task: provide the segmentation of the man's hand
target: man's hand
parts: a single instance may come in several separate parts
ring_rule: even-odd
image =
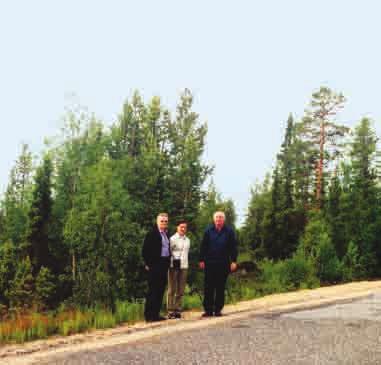
[[[230,266],[230,270],[231,272],[235,272],[237,269],[237,264],[236,262],[232,262]]]
[[[150,270],[149,266],[145,265],[145,270],[148,271]]]
[[[205,262],[204,261],[200,261],[199,264],[200,269],[203,270],[205,269]]]

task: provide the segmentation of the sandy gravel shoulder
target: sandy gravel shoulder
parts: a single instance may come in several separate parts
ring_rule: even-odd
[[[131,325],[123,325],[113,329],[103,330],[95,330],[85,333],[66,337],[57,336],[44,340],[35,341],[20,345],[7,345],[0,347],[0,364],[35,364],[44,358],[58,354],[71,353],[86,350],[93,350],[120,344],[125,344],[153,337],[190,329],[199,329],[235,319],[244,318],[249,315],[261,315],[299,310],[323,306],[340,302],[352,301],[366,297],[381,290],[381,281],[363,281],[359,282],[307,290],[279,294],[275,294],[256,299],[225,306],[224,311],[225,316],[217,318],[200,319],[201,311],[192,311],[186,312],[183,320],[173,320],[156,323],[149,323],[141,322]]]

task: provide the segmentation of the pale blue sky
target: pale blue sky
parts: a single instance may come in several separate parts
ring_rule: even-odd
[[[301,117],[313,90],[323,84],[344,93],[349,100],[338,120],[351,126],[363,116],[371,116],[378,126],[381,119],[381,55],[379,48],[381,6],[376,1],[313,1],[177,1],[106,1],[0,0],[0,119],[2,128],[0,148],[0,189],[4,191],[10,169],[20,151],[21,142],[28,142],[36,154],[41,150],[44,138],[58,133],[68,93],[76,93],[80,102],[105,121],[114,122],[124,100],[135,89],[139,89],[147,100],[154,95],[161,95],[164,104],[173,108],[182,89],[188,86],[195,94],[195,108],[209,125],[208,144],[205,160],[216,165],[215,182],[224,196],[233,198],[242,218],[248,201],[250,185],[270,170],[282,139],[286,120],[289,112]]]

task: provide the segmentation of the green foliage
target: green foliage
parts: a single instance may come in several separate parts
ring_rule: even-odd
[[[377,186],[375,167],[376,147],[377,138],[369,120],[364,118],[356,128],[351,146],[350,157],[351,155],[351,186],[350,197],[352,204],[352,208],[350,226],[351,235],[350,239],[354,241],[358,245],[360,257],[359,262],[363,271],[363,275],[367,277],[376,275],[379,271],[378,267],[380,262],[376,261],[380,259],[378,248],[381,242],[379,233],[380,231],[380,222],[378,218],[380,212],[379,189]]]
[[[310,212],[308,224],[306,225],[305,230],[301,239],[298,249],[302,251],[305,257],[315,259],[318,255],[319,245],[322,241],[326,240],[329,235],[329,228],[325,219],[321,211],[315,211]]]
[[[339,259],[342,259],[346,252],[349,237],[348,236],[348,230],[347,228],[349,218],[350,220],[351,211],[349,210],[351,203],[348,199],[349,198],[347,189],[344,188],[344,185],[341,180],[343,179],[342,173],[340,170],[336,170],[330,183],[326,208],[326,214],[331,238],[335,248],[336,253]]]
[[[320,241],[317,247],[315,260],[315,264],[317,269],[317,275],[322,282],[327,283],[336,283],[340,280],[342,275],[340,262],[337,257],[335,249],[328,234],[325,233],[320,237]]]
[[[34,288],[35,282],[34,278],[32,274],[32,266],[29,257],[18,263],[14,279],[10,282],[10,287],[5,294],[10,302],[10,306],[14,308],[26,309],[32,307],[34,300]]]
[[[116,323],[130,322],[134,322],[139,320],[144,317],[144,305],[143,301],[125,302],[117,300],[115,306],[115,313]]]
[[[185,295],[183,301],[183,309],[185,310],[189,310],[199,308],[203,307],[202,306],[202,300],[200,296],[195,294],[193,295]]]
[[[334,123],[333,118],[343,106],[346,100],[342,93],[337,93],[327,87],[320,87],[319,90],[313,93],[310,104],[302,121],[298,127],[299,137],[308,147],[308,155],[312,169],[309,170],[313,184],[311,184],[315,196],[314,205],[319,209],[323,206],[325,191],[327,172],[327,166],[333,164],[341,154],[344,146],[343,139],[349,129],[348,127]]]
[[[350,241],[347,252],[343,258],[342,265],[343,263],[343,281],[351,281],[363,275],[363,269],[360,264],[359,257],[359,252],[358,247],[354,241]]]
[[[118,297],[124,299],[131,293],[136,285],[134,281],[138,274],[136,270],[140,262],[139,247],[136,243],[142,240],[142,233],[138,226],[129,221],[129,215],[133,204],[125,190],[117,169],[112,169],[113,161],[102,161],[89,170],[79,185],[77,195],[74,201],[74,207],[69,214],[64,231],[65,241],[77,258],[77,269],[81,274],[76,276],[75,294],[80,303],[87,305],[97,302],[112,304],[112,298]]]
[[[44,338],[51,335],[58,334],[65,336],[86,331],[92,329],[100,329],[113,327],[120,323],[126,322],[132,323],[143,318],[144,306],[142,302],[127,302],[117,301],[115,313],[105,309],[100,306],[81,310],[78,309],[74,310],[60,310],[56,313],[32,314],[22,314],[16,313],[15,316],[0,323],[0,343],[16,342],[21,343],[32,340]]]
[[[28,249],[33,268],[34,275],[38,273],[42,266],[48,267],[51,265],[49,247],[49,227],[51,220],[52,200],[51,193],[51,177],[53,170],[53,166],[50,157],[46,155],[41,166],[37,169],[32,196],[31,207],[29,213],[29,224],[27,234],[27,240],[29,245]]]
[[[9,301],[6,294],[10,289],[11,282],[15,276],[17,268],[17,263],[18,251],[15,246],[12,242],[4,242],[0,247],[0,287],[1,303],[9,305]]]
[[[228,225],[236,226],[236,214],[233,200],[222,198],[213,182],[205,189],[213,170],[203,159],[207,130],[207,126],[193,110],[193,97],[188,89],[181,94],[175,113],[171,112],[162,105],[159,96],[146,102],[137,91],[124,104],[116,122],[106,124],[82,109],[67,111],[62,134],[52,142],[34,172],[32,155],[25,144],[11,172],[8,186],[0,205],[0,304],[18,310],[34,307],[38,309],[55,308],[62,303],[70,303],[73,311],[60,312],[55,318],[22,317],[12,331],[5,323],[0,329],[0,338],[20,341],[47,336],[52,333],[70,334],[97,327],[102,328],[141,318],[143,305],[139,299],[145,295],[146,283],[141,258],[141,246],[144,235],[154,222],[158,212],[169,212],[171,234],[178,219],[187,219],[191,241],[190,264],[187,294],[184,300],[185,308],[200,307],[204,276],[197,268],[199,244],[203,232],[217,209],[225,211]],[[252,261],[260,270],[260,277],[241,278],[238,274],[231,276],[228,286],[228,301],[233,302],[263,294],[317,286],[321,282],[326,283],[376,277],[381,274],[381,202],[379,154],[376,135],[370,120],[363,118],[346,140],[348,129],[332,120],[344,103],[344,96],[322,86],[313,96],[303,119],[298,121],[290,114],[286,124],[284,139],[272,170],[261,183],[253,187],[245,221],[238,231],[240,261]]]
[[[201,205],[199,210],[199,214],[196,220],[196,228],[203,232],[205,228],[209,225],[213,223],[213,214],[217,211],[224,211],[226,218],[226,224],[233,227],[235,226],[236,219],[236,215],[235,208],[233,201],[229,199],[225,201],[222,197],[217,191],[215,186],[212,182],[209,186],[207,191],[204,197],[201,202]]]
[[[42,266],[36,278],[35,283],[35,287],[36,299],[40,306],[43,308],[50,305],[55,294],[56,289],[55,278],[49,269]]]
[[[23,144],[21,153],[10,173],[10,180],[5,194],[4,201],[1,202],[2,218],[2,226],[0,232],[0,241],[11,241],[17,246],[24,242],[26,235],[28,223],[28,212],[31,196],[31,177],[33,170],[31,154],[27,145]]]
[[[312,260],[309,260],[304,257],[299,253],[294,254],[293,257],[284,261],[284,269],[282,278],[284,283],[288,290],[293,290],[301,288],[313,288],[319,286],[319,280],[316,274],[316,270],[313,264]]]
[[[336,251],[332,243],[328,224],[321,211],[313,211],[310,215],[310,219],[306,227],[298,249],[298,254],[303,256],[305,260],[311,260],[316,270],[316,273],[319,279],[323,282],[338,282],[341,278],[341,267],[340,262],[337,257]]]
[[[319,281],[316,275],[316,271],[312,261],[310,260],[306,260],[305,257],[298,252],[292,258],[274,263],[273,261],[266,259],[260,263],[261,274],[260,279],[262,286],[261,290],[264,294],[268,294],[304,288],[311,288],[319,286]]]
[[[268,235],[266,228],[268,225],[269,208],[271,203],[271,193],[269,183],[269,177],[267,177],[262,185],[257,184],[251,191],[251,198],[249,204],[247,218],[241,230],[241,235],[244,246],[257,253],[259,250],[260,254],[256,257],[262,258],[265,253],[265,245]]]
[[[260,282],[263,284],[261,289],[264,294],[267,294],[283,292],[288,289],[283,286],[282,277],[284,269],[284,262],[280,261],[275,263],[271,260],[265,259],[259,263],[259,266],[261,271]]]
[[[251,277],[242,277],[238,274],[234,274],[229,277],[227,285],[226,302],[229,303],[235,303],[242,300],[248,300],[253,299],[259,295],[258,287],[256,281]]]

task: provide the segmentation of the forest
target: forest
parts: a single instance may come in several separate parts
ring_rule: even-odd
[[[90,327],[95,325],[84,313],[97,313],[97,308],[107,314],[119,314],[119,320],[111,321],[110,326],[130,318],[120,315],[121,309],[141,303],[146,287],[141,251],[144,235],[154,223],[157,212],[168,212],[172,232],[178,219],[187,219],[192,243],[190,273],[185,302],[190,307],[200,305],[202,278],[197,266],[200,239],[215,210],[225,210],[227,223],[235,227],[239,241],[239,262],[242,270],[230,279],[228,293],[230,300],[255,297],[266,294],[335,283],[380,277],[381,271],[381,194],[378,140],[373,122],[366,118],[357,121],[354,128],[339,124],[336,117],[346,102],[344,95],[323,86],[313,93],[303,116],[297,120],[291,113],[278,123],[286,125],[282,142],[274,163],[263,182],[253,185],[244,222],[237,228],[234,201],[221,195],[213,182],[213,167],[203,160],[208,126],[193,109],[193,95],[187,88],[181,93],[175,112],[166,109],[158,96],[146,102],[137,90],[123,106],[117,120],[110,124],[100,120],[82,108],[73,107],[66,112],[62,129],[58,135],[49,139],[41,156],[35,157],[25,143],[10,173],[8,186],[0,202],[0,308],[3,321],[31,318],[38,313],[56,317],[80,311]],[[21,340],[40,337],[59,331],[55,328],[24,335]],[[11,335],[12,329],[1,327],[0,334],[2,340],[19,339]],[[77,330],[65,328],[61,333],[68,334]]]

